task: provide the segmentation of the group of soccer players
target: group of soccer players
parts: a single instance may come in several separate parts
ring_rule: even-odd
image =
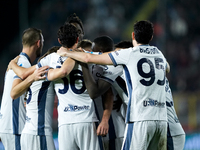
[[[108,36],[99,36],[92,41],[83,39],[84,33],[82,21],[73,13],[67,20],[58,30],[57,36],[60,46],[50,48],[38,61],[36,65],[31,66],[35,59],[42,53],[43,43],[44,39],[41,31],[34,28],[30,28],[24,31],[22,38],[23,49],[19,56],[14,59],[9,63],[5,78],[5,83],[1,106],[0,121],[0,137],[6,150],[55,150],[52,133],[52,121],[55,93],[58,98],[58,134],[59,150],[133,150],[157,150],[180,150],[184,148],[185,134],[178,120],[173,104],[173,100],[166,74],[169,70],[169,66],[163,54],[157,47],[148,45],[153,36],[153,24],[148,21],[139,21],[134,24],[134,30],[132,33],[132,42],[124,41],[114,45],[113,40]]]

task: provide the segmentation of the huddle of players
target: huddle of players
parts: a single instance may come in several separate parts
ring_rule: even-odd
[[[58,133],[59,149],[79,149],[83,150],[114,149],[166,149],[166,137],[167,139],[167,149],[183,149],[184,145],[185,134],[177,118],[169,85],[161,83],[165,87],[166,93],[162,101],[163,105],[159,103],[168,112],[163,115],[165,125],[168,119],[168,129],[164,124],[162,131],[163,135],[160,135],[159,131],[150,134],[147,132],[141,135],[141,131],[145,129],[143,125],[138,125],[142,130],[133,127],[140,121],[136,121],[129,119],[135,114],[129,114],[135,111],[130,108],[134,104],[130,104],[132,95],[130,90],[130,86],[134,86],[129,83],[127,74],[128,70],[125,65],[119,65],[115,67],[112,65],[101,65],[80,63],[68,57],[60,56],[58,53],[62,54],[77,47],[81,47],[91,53],[103,56],[103,53],[112,51],[111,55],[115,53],[117,55],[124,50],[117,51],[117,48],[127,50],[125,48],[134,49],[130,42],[121,42],[115,46],[116,51],[113,51],[113,43],[112,39],[107,36],[103,36],[96,38],[93,42],[82,40],[84,34],[82,22],[76,15],[72,15],[63,26],[60,27],[58,33],[58,40],[62,47],[53,47],[38,61],[37,65],[31,67],[31,64],[41,52],[43,44],[43,38],[41,32],[36,29],[27,29],[24,33],[23,38],[27,38],[23,44],[23,48],[22,52],[18,58],[10,62],[9,67],[13,70],[8,70],[5,77],[4,93],[2,99],[0,121],[0,136],[5,149],[55,149],[52,134],[52,118],[55,93],[57,94],[59,100],[58,109]],[[151,77],[153,68],[151,66],[151,61],[140,59],[139,68],[139,74],[144,78],[141,82],[150,86],[151,82],[155,76]],[[145,106],[153,107],[155,103],[154,99],[142,102]],[[161,65],[165,60],[156,59],[155,64],[165,71],[165,67]],[[141,66],[146,64],[151,69],[149,73],[144,71]],[[140,46],[140,51],[144,49],[153,48],[148,45]],[[26,118],[25,115],[25,108],[23,103],[27,89],[26,104]],[[37,34],[34,42],[26,43],[34,35]],[[33,49],[32,53],[26,51],[26,46]],[[144,138],[139,141],[135,141],[135,137]],[[159,50],[153,47],[154,52],[161,53]],[[157,130],[161,130],[154,126],[151,129]],[[159,144],[159,135],[163,140]],[[145,139],[150,139],[143,143],[139,143]],[[117,105],[117,109],[112,110],[115,105]],[[150,81],[146,81],[145,78],[150,78]],[[125,127],[125,116],[126,118],[126,130]],[[143,120],[152,120],[146,118]],[[142,113],[140,109],[138,113]],[[122,70],[125,70],[125,75]]]

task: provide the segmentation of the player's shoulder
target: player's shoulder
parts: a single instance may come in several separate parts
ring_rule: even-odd
[[[39,66],[37,67],[48,66],[46,65],[51,66],[51,62],[58,60],[55,58],[58,58],[60,56],[56,53],[52,53],[46,56],[41,59],[40,60],[37,64]]]
[[[40,61],[48,61],[53,60],[59,57],[59,55],[58,54],[54,52],[55,53],[52,53],[42,58]]]
[[[25,56],[21,55],[20,56],[18,60],[17,64],[22,67],[27,68],[31,67],[31,63],[30,62]]]

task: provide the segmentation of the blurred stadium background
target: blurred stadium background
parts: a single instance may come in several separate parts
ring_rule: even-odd
[[[154,23],[155,32],[153,40],[150,44],[157,46],[165,55],[171,67],[171,72],[167,75],[168,77],[173,94],[176,112],[177,112],[179,119],[186,133],[186,137],[185,150],[200,150],[200,98],[200,71],[197,70],[200,68],[200,20],[198,16],[200,12],[200,0],[112,0],[41,0],[17,0],[13,1],[1,0],[0,4],[1,32],[1,41],[0,62],[1,66],[0,71],[1,76],[0,81],[0,95],[1,97],[4,83],[4,75],[8,64],[10,60],[20,53],[22,47],[21,42],[21,38],[23,30],[29,27],[35,27],[42,30],[45,39],[43,53],[47,52],[47,49],[58,44],[57,39],[57,30],[66,20],[69,15],[73,13],[77,14],[83,22],[85,31],[85,38],[92,40],[96,37],[102,35],[109,35],[114,41],[116,43],[122,40],[131,40],[131,33],[133,29],[133,23],[138,20],[149,20]],[[57,146],[57,113],[55,108],[54,115],[54,120],[53,124],[55,141]],[[0,149],[3,149],[2,145]]]

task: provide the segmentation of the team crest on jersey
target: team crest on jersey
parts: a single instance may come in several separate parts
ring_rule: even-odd
[[[90,107],[88,106],[83,105],[83,106],[72,105],[68,104],[68,107],[65,107],[64,112],[68,112],[69,111],[73,112],[74,110],[74,112],[79,111],[89,110]]]
[[[158,102],[157,100],[149,99],[151,98],[148,99],[143,101],[143,105],[144,107],[151,106],[163,108],[165,107],[165,103],[163,102]]]

